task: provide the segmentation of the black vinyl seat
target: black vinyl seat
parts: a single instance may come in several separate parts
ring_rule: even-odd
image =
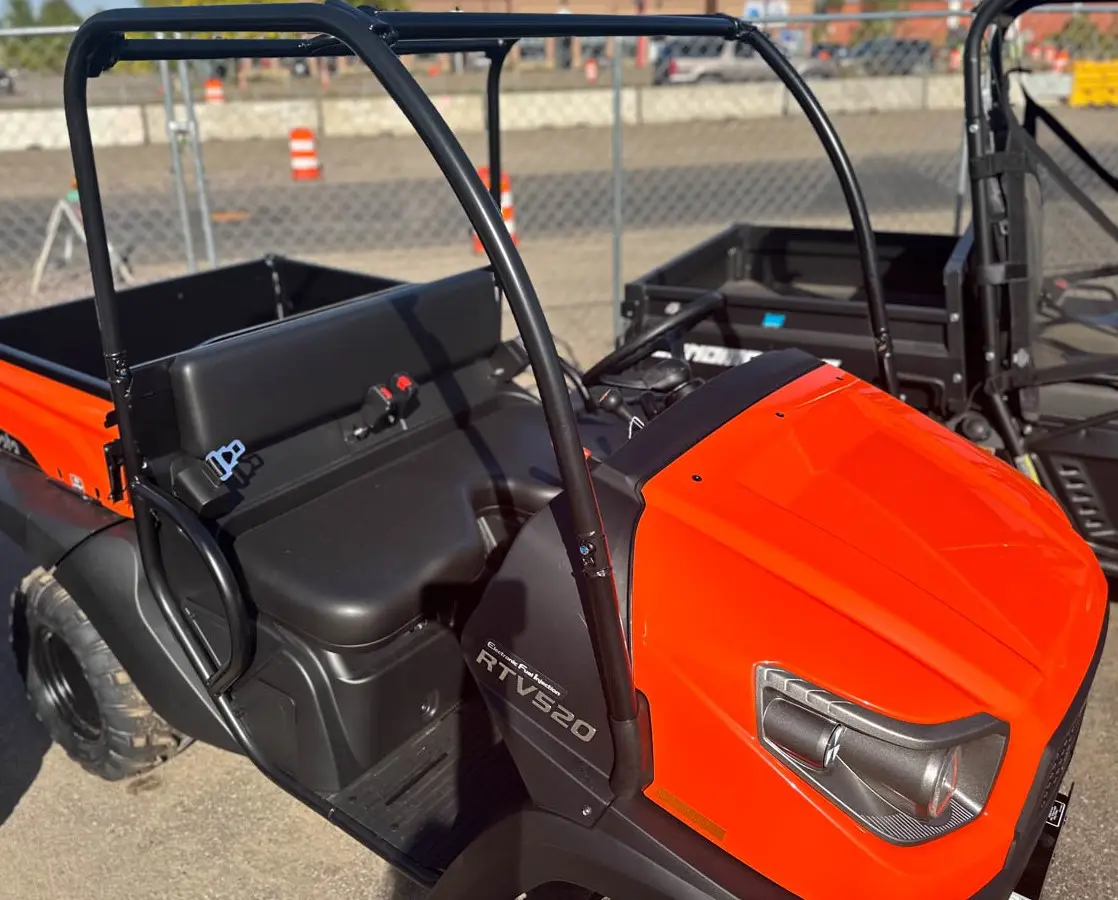
[[[219,532],[247,595],[257,610],[321,645],[337,649],[373,647],[452,604],[453,596],[481,586],[493,551],[515,526],[548,503],[560,489],[552,445],[541,406],[526,395],[500,386],[493,378],[490,358],[500,345],[501,321],[492,272],[479,270],[420,285],[405,285],[319,311],[252,328],[182,352],[167,366],[166,380],[173,398],[178,457],[192,464],[234,441],[244,449],[233,480],[240,499],[231,511],[213,512],[210,521]],[[353,429],[371,390],[396,376],[404,372],[418,389],[418,404],[401,427],[356,440]],[[600,455],[609,455],[628,435],[618,419],[585,422],[584,443]]]
[[[479,519],[486,511],[497,509],[523,520],[546,505],[561,490],[554,455],[541,406],[526,399],[515,401],[385,467],[380,468],[244,532],[235,542],[234,551],[251,599],[260,610],[319,643],[336,648],[365,648],[381,643],[443,607],[452,593],[469,589],[486,570],[487,547]],[[583,422],[584,444],[606,456],[626,438],[625,428],[612,422]]]
[[[424,617],[425,592],[435,585],[467,585],[482,573],[486,554],[475,514],[460,498],[442,495],[423,477],[378,472],[336,490],[250,531],[237,540],[235,548],[251,598],[259,608],[290,627],[332,647],[364,647],[380,643]],[[406,520],[393,527],[393,519]]]

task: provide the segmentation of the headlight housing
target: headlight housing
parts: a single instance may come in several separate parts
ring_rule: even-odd
[[[873,833],[896,845],[916,845],[945,835],[975,819],[985,807],[1002,763],[1009,737],[1009,724],[983,713],[946,723],[925,726],[896,720],[857,705],[778,667],[757,666],[756,692],[759,739],[770,753]]]

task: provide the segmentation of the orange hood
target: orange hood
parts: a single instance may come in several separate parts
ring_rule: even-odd
[[[968,897],[1003,865],[1017,819],[1047,743],[1087,674],[1107,612],[1107,585],[1095,557],[1050,496],[1011,467],[848,373],[824,364],[754,404],[671,462],[643,485],[644,508],[635,532],[631,582],[631,631],[635,682],[651,705],[655,777],[648,794],[671,811],[683,803],[717,824],[724,849],[805,898],[834,896],[833,872],[842,870],[850,896],[935,898],[946,884]],[[887,846],[774,761],[757,742],[754,673],[760,663],[777,665],[822,688],[887,716],[918,724],[943,723],[984,711],[1010,724],[1008,752],[986,810],[960,831],[918,847]],[[816,864],[806,868],[796,849],[811,845]],[[788,846],[770,836],[788,832],[799,836]],[[706,766],[694,765],[699,746]]]
[[[1084,663],[1094,649],[1097,629],[1084,644],[1083,618],[1099,619],[1107,599],[1105,580],[1092,553],[1051,496],[1014,469],[897,400],[853,377],[826,365],[766,398],[705,439],[645,486],[645,503],[736,549],[755,564],[951,679],[968,692],[1008,700],[1072,664]]]

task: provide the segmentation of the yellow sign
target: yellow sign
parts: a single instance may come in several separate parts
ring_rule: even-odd
[[[1094,61],[1076,61],[1072,68],[1073,83],[1067,104],[1072,107],[1097,107],[1118,106],[1118,59],[1104,62]]]

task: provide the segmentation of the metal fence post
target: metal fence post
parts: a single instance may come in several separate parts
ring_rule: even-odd
[[[613,191],[612,230],[612,288],[613,336],[616,345],[622,338],[623,324],[621,313],[622,293],[622,255],[623,251],[622,236],[624,225],[624,192],[622,152],[622,83],[623,77],[621,40],[614,40],[613,71],[612,162],[611,166]]]
[[[181,127],[175,118],[174,105],[174,90],[170,74],[170,68],[167,60],[159,60],[158,65],[162,84],[163,102],[165,113],[165,130],[170,147],[174,188],[179,209],[181,226],[188,271],[193,274],[197,270],[192,231],[183,175],[179,137]],[[155,38],[164,40],[165,34],[158,31]]]
[[[966,130],[964,125],[960,148],[960,159],[955,201],[953,234],[957,237],[962,234],[962,225],[965,203],[969,190],[968,151],[967,152]]]
[[[193,152],[195,177],[198,196],[200,223],[208,260],[211,268],[217,267],[217,257],[203,161],[189,69],[185,60],[178,60],[179,74],[186,116],[186,130]],[[181,38],[181,33],[175,36]]]

